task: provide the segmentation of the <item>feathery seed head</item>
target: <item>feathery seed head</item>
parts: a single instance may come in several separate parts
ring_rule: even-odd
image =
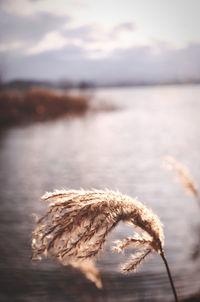
[[[183,188],[184,188],[186,192],[196,197],[197,198],[199,198],[199,195],[197,190],[196,185],[193,179],[188,170],[183,164],[179,163],[176,159],[171,156],[165,156],[163,164],[164,168],[171,169],[172,171],[172,169],[176,171],[178,177],[177,179],[181,184]]]
[[[95,258],[102,249],[108,235],[120,221],[128,222],[139,229],[143,232],[143,236],[137,235],[127,238],[122,242],[119,241],[115,249],[122,252],[127,246],[132,245],[140,247],[145,247],[145,251],[136,256],[125,266],[124,270],[128,272],[134,270],[153,250],[160,253],[164,242],[164,238],[162,225],[159,219],[151,210],[147,208],[139,201],[131,198],[118,192],[108,191],[63,190],[51,193],[47,193],[41,197],[43,200],[51,202],[48,211],[37,222],[35,230],[32,235],[32,241],[33,259],[40,258],[44,255],[51,256],[57,258],[62,264],[75,266],[84,272],[85,265],[85,261]],[[89,263],[91,268],[89,272],[85,269],[85,273],[88,278],[96,283],[97,287],[101,287],[100,278],[93,264]]]

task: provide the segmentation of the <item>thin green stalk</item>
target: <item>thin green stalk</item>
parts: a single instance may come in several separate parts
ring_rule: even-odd
[[[165,265],[167,271],[171,286],[174,296],[176,302],[179,302],[178,298],[174,284],[171,274],[168,264],[167,259],[166,261],[165,255],[163,250],[161,250],[160,254],[163,261]]]

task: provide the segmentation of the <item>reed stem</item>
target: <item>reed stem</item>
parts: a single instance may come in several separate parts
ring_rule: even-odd
[[[166,261],[165,255],[163,250],[161,250],[160,254],[163,261],[165,265],[167,271],[171,286],[174,296],[176,302],[179,302],[178,298],[174,284],[171,274],[168,264],[167,259]]]
[[[199,206],[200,206],[200,197],[198,193],[196,198]]]

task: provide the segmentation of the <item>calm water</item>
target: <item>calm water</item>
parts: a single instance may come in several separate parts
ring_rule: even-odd
[[[93,112],[81,117],[66,118],[50,122],[40,123],[8,129],[0,132],[0,165],[1,169],[0,180],[1,199],[0,242],[0,301],[33,301],[44,302],[55,301],[59,302],[96,301],[169,301],[173,300],[165,269],[158,255],[153,255],[136,274],[122,275],[119,271],[119,265],[128,259],[131,249],[123,256],[114,255],[110,250],[113,240],[131,235],[135,231],[126,224],[120,224],[111,235],[103,253],[97,261],[104,285],[103,291],[98,290],[78,272],[71,268],[63,268],[55,261],[48,259],[41,262],[31,262],[30,236],[34,226],[32,213],[42,214],[47,206],[40,201],[40,196],[46,191],[65,188],[94,188],[101,189],[105,188],[116,189],[133,197],[137,196],[157,214],[159,215],[165,226],[165,249],[179,295],[186,298],[200,289],[200,256],[198,252],[200,245],[200,210],[194,198],[185,194],[180,184],[175,182],[171,173],[162,169],[163,156],[169,154],[175,157],[189,168],[198,185],[200,185],[200,86],[171,86],[169,87],[104,89],[96,91],[91,101],[95,104],[109,102],[117,106],[119,110],[104,112]]]

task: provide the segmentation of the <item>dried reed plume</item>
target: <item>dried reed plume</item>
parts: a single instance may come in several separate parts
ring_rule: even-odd
[[[115,250],[119,252],[124,250],[126,247],[131,245],[140,247],[140,252],[134,255],[123,267],[124,272],[135,271],[145,258],[154,251],[160,254],[166,266],[170,281],[176,301],[178,301],[176,293],[168,266],[165,257],[163,249],[164,238],[162,225],[159,219],[155,214],[136,199],[133,199],[118,192],[108,191],[95,191],[73,190],[65,191],[63,190],[45,194],[41,199],[51,202],[48,210],[43,217],[37,221],[36,228],[32,235],[32,241],[33,259],[41,259],[43,255],[48,255],[57,258],[63,265],[71,265],[79,269],[100,288],[102,284],[97,270],[92,262],[102,249],[108,235],[120,221],[127,222],[140,229],[143,235],[137,234],[122,241],[118,241]]]
[[[181,184],[186,192],[192,195],[198,200],[198,201],[200,205],[200,197],[196,187],[196,185],[190,173],[186,167],[180,163],[174,158],[171,156],[166,156],[164,159],[164,168],[171,169],[175,170],[178,176],[178,180]]]

